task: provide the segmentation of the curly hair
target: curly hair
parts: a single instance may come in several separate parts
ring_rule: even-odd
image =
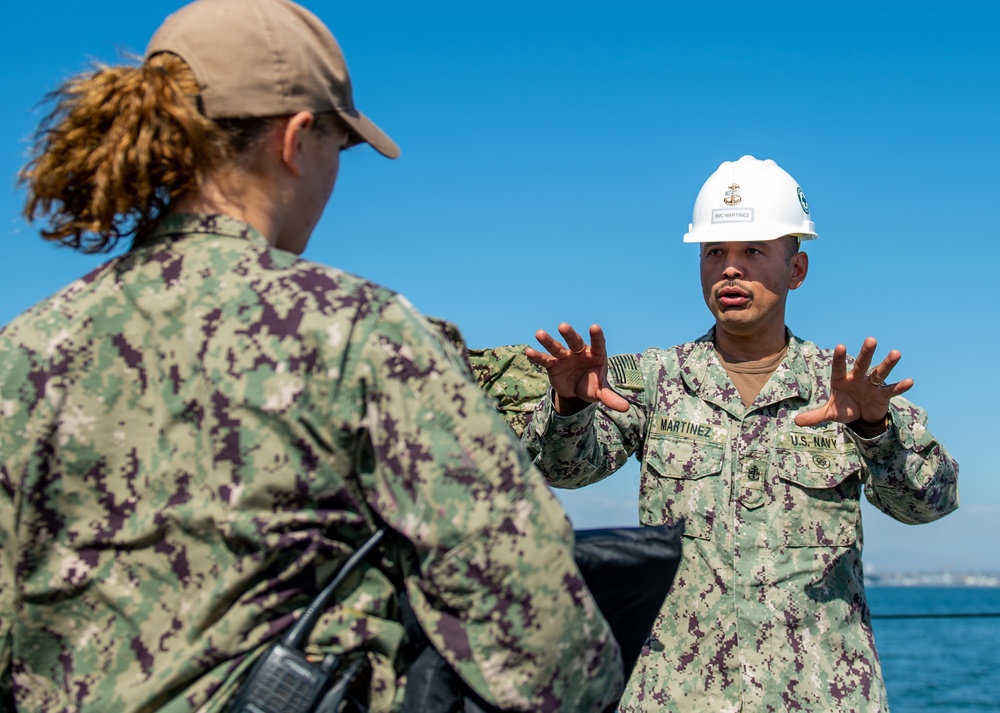
[[[199,186],[206,172],[232,157],[238,146],[257,134],[259,121],[251,120],[251,131],[241,119],[226,127],[203,116],[198,109],[199,86],[188,66],[178,56],[166,53],[155,56],[140,66],[98,67],[92,72],[69,79],[45,99],[56,104],[36,131],[29,161],[19,173],[18,181],[28,192],[23,214],[31,221],[44,217],[49,224],[41,236],[87,253],[108,252],[123,238],[139,235],[157,221],[172,199]]]

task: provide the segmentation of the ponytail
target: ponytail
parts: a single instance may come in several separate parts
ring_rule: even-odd
[[[110,252],[120,239],[141,234],[155,223],[174,197],[198,187],[204,174],[229,156],[229,141],[216,123],[199,114],[196,98],[199,88],[188,66],[176,55],[158,54],[139,67],[104,67],[69,80],[46,98],[56,105],[37,129],[29,161],[19,174],[19,182],[28,192],[24,212],[29,221],[44,217],[49,225],[41,233],[44,238],[87,253]]]

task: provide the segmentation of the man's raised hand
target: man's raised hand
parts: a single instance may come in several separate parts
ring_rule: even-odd
[[[802,413],[795,417],[795,424],[799,426],[814,426],[826,421],[846,423],[860,422],[871,424],[883,421],[888,411],[890,398],[904,393],[912,387],[914,382],[909,378],[892,383],[886,381],[901,357],[899,350],[891,350],[878,366],[868,371],[877,345],[874,337],[867,337],[851,369],[847,370],[847,353],[845,345],[837,345],[834,351],[831,372],[831,398],[821,407]]]
[[[612,410],[623,412],[629,410],[629,403],[612,389],[607,379],[608,363],[605,335],[599,325],[595,324],[590,327],[590,345],[568,323],[561,323],[558,328],[560,334],[566,342],[565,346],[542,329],[536,332],[536,338],[548,353],[542,352],[530,347],[525,349],[525,354],[531,362],[545,368],[556,396],[554,406],[559,414],[568,415],[581,410],[589,403],[600,402]]]

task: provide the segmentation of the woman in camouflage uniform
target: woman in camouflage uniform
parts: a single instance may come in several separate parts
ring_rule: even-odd
[[[5,707],[34,711],[222,711],[248,670],[377,527],[388,525],[390,541],[346,579],[304,647],[317,662],[332,654],[365,664],[354,695],[372,710],[398,710],[405,694],[407,633],[400,619],[401,590],[430,642],[485,703],[512,710],[602,710],[621,690],[619,649],[571,560],[572,533],[565,515],[455,353],[401,296],[367,281],[299,258],[334,188],[342,148],[365,141],[390,158],[399,154],[393,141],[355,109],[346,66],[333,36],[314,15],[287,0],[200,0],[173,14],[155,34],[141,66],[103,68],[63,84],[21,178],[28,191],[27,216],[49,220],[45,238],[89,253],[133,237],[131,248],[18,317],[0,332],[0,684]]]

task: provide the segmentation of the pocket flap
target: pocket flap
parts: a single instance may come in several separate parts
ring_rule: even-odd
[[[781,462],[778,472],[780,478],[805,488],[814,489],[835,488],[860,470],[860,463],[855,446],[839,428],[819,431],[815,429],[805,429],[800,431],[781,432],[777,437],[777,455]]]
[[[721,473],[725,450],[723,444],[687,439],[654,438],[649,439],[643,460],[644,466],[660,477],[682,479],[696,479]]]

